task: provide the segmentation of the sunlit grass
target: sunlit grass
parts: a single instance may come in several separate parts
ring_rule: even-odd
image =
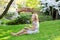
[[[60,40],[60,36],[57,36],[57,37],[52,40]]]
[[[60,40],[60,20],[55,20],[57,21],[48,21],[40,23],[40,32],[36,34],[27,35],[17,36],[13,36],[12,37],[11,32],[18,32],[19,31],[26,26],[25,24],[17,25],[11,25],[7,26],[9,25],[5,26],[0,26],[0,40]]]
[[[2,38],[0,39],[2,40],[7,40],[12,36],[7,36]]]
[[[0,29],[0,30],[4,30],[2,29]]]

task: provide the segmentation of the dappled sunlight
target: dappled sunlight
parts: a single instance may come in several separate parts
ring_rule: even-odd
[[[3,31],[2,34],[4,34],[12,32],[12,30],[6,30],[8,31]]]
[[[7,33],[3,31],[4,32],[1,32],[0,36],[3,36]]]
[[[0,36],[5,36],[2,34],[0,34]]]
[[[57,37],[52,40],[60,40],[60,36],[57,36]]]
[[[8,30],[8,31],[5,32],[8,33],[12,32],[12,30]]]
[[[9,33],[13,31],[11,30],[4,31],[3,29],[0,29],[1,33],[0,36],[0,40],[9,40],[7,39],[11,38],[11,36],[7,36],[7,34],[11,34]],[[6,36],[5,37],[5,35],[6,35]],[[1,39],[1,37],[2,37],[2,38]]]
[[[8,30],[6,31],[1,31],[0,37],[1,36],[3,36],[12,32],[12,30]]]
[[[10,38],[12,36],[8,36],[1,38],[1,40],[6,40]]]
[[[55,25],[55,22],[58,22],[58,23],[56,23],[56,25],[59,25],[59,26],[56,27],[56,26],[54,26],[52,25],[53,23],[50,21],[50,23],[46,22],[45,23],[41,23],[41,27],[40,27],[40,33],[37,34],[32,34],[33,35],[13,36],[11,35],[11,32],[18,32],[18,30],[22,29],[23,28],[23,26],[27,26],[24,23],[23,25],[17,25],[18,26],[14,25],[14,27],[13,26],[9,27],[9,26],[7,26],[7,29],[5,25],[5,28],[2,26],[3,29],[0,29],[1,34],[0,34],[0,40],[25,40],[26,39],[26,40],[60,40],[60,36],[57,35],[60,35],[59,33],[60,33],[60,31],[58,30],[60,26],[59,24],[60,24],[60,22],[59,21],[56,21],[54,22]],[[50,27],[49,25],[51,25]],[[48,24],[47,23],[48,23]],[[59,23],[59,24],[58,24]],[[57,29],[57,30],[56,29]],[[31,38],[31,39],[30,39]]]

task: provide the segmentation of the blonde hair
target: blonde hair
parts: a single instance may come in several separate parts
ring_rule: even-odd
[[[34,15],[34,18],[32,18],[32,21],[39,21],[38,16],[38,14],[34,12],[32,16]]]
[[[38,18],[38,14],[35,15],[35,20],[38,21],[39,19]]]

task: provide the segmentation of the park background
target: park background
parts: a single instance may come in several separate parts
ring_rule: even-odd
[[[0,40],[60,40],[60,0],[0,0]],[[11,32],[17,32],[26,26],[31,25],[31,18],[33,11],[37,11],[38,13],[40,26],[39,29],[40,32],[36,34],[27,35],[17,36],[13,36],[12,37]]]

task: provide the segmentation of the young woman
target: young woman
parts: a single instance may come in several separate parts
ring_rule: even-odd
[[[16,33],[10,33],[15,36],[19,35],[28,34],[32,34],[40,32],[39,31],[39,21],[38,17],[37,12],[34,12],[32,15],[32,19],[31,17],[32,21],[32,26],[30,27],[26,27],[20,31]]]

